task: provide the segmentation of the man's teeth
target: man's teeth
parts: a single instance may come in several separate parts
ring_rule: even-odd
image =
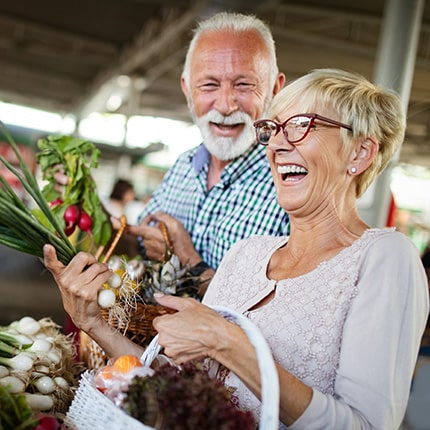
[[[295,165],[285,165],[281,166],[278,166],[277,169],[278,173],[283,174],[305,174],[308,172],[307,171],[304,167]]]

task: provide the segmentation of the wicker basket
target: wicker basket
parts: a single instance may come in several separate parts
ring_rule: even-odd
[[[117,329],[131,340],[139,345],[145,347],[147,347],[157,333],[153,327],[152,322],[155,317],[175,312],[174,310],[158,305],[138,303],[130,318],[130,320],[127,326],[120,326],[117,320],[113,319],[108,320],[108,313],[105,309],[101,311],[103,316],[113,328]],[[81,360],[88,369],[97,369],[107,364],[109,358],[98,344],[91,339],[82,331],[80,334],[80,348]]]
[[[151,428],[134,419],[116,406],[106,397],[95,388],[92,382],[94,372],[87,371],[81,378],[80,384],[75,397],[65,419],[66,428],[72,430],[102,430],[106,429],[113,430],[147,430]],[[270,350],[263,336],[256,326],[248,319],[242,315],[222,307],[212,307],[225,318],[241,326],[256,350],[258,358],[262,385],[261,389],[262,403],[259,426],[259,430],[277,430],[279,425],[279,387],[277,370]],[[152,363],[159,351],[158,336],[155,336],[140,359],[145,364]]]
[[[114,405],[112,401],[95,388],[93,384],[93,372],[86,371],[81,378],[78,390],[64,421],[65,428],[71,430],[81,430],[85,429],[92,430],[149,430],[153,427],[146,426],[139,421],[133,418]]]

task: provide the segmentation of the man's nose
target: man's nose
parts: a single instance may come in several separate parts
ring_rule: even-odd
[[[225,116],[227,116],[238,110],[238,105],[237,101],[236,92],[232,87],[228,85],[223,85],[218,92],[217,97],[215,104],[215,109]]]

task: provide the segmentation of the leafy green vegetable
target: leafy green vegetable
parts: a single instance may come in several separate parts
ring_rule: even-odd
[[[135,377],[129,385],[124,403],[125,410],[132,416],[147,425],[152,426],[160,430],[186,429],[191,430],[248,430],[256,428],[255,421],[251,413],[238,409],[232,402],[226,387],[219,381],[210,377],[197,362],[188,362],[183,365],[181,369],[166,364],[156,369],[155,374],[148,377]]]
[[[27,430],[34,429],[38,422],[38,421],[33,418],[33,412],[27,403],[25,398],[23,395],[11,394],[7,386],[0,385],[0,430]]]
[[[0,243],[16,250],[40,257],[43,257],[43,244],[50,243],[56,248],[58,257],[64,264],[68,263],[77,252],[68,239],[61,224],[51,210],[40,189],[37,182],[4,124],[0,122],[0,126],[19,162],[19,169],[15,167],[0,155],[0,161],[10,172],[14,174],[37,205],[37,211],[44,221],[40,222],[39,218],[24,204],[3,176],[0,176]]]
[[[45,139],[39,139],[38,144],[40,151],[36,156],[42,171],[43,177],[47,182],[42,191],[43,195],[50,202],[58,201],[51,209],[63,223],[63,227],[65,227],[63,216],[68,207],[72,205],[77,205],[89,215],[93,221],[91,232],[93,241],[99,246],[106,245],[111,237],[112,231],[108,216],[103,208],[98,195],[95,183],[91,175],[91,169],[97,167],[100,153],[92,142],[70,136],[49,136]],[[63,190],[58,191],[58,185],[54,176],[58,170],[62,170],[68,178],[68,183]]]

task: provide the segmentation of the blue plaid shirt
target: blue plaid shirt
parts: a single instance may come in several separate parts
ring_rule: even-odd
[[[244,155],[228,164],[222,173],[221,181],[207,192],[207,178],[210,156],[206,148],[202,144],[182,154],[165,176],[140,217],[159,211],[170,214],[182,223],[191,236],[194,246],[205,262],[216,269],[228,249],[239,240],[256,234],[267,235],[286,235],[288,230],[288,217],[285,212],[278,204],[275,188],[264,148],[256,144]]]

